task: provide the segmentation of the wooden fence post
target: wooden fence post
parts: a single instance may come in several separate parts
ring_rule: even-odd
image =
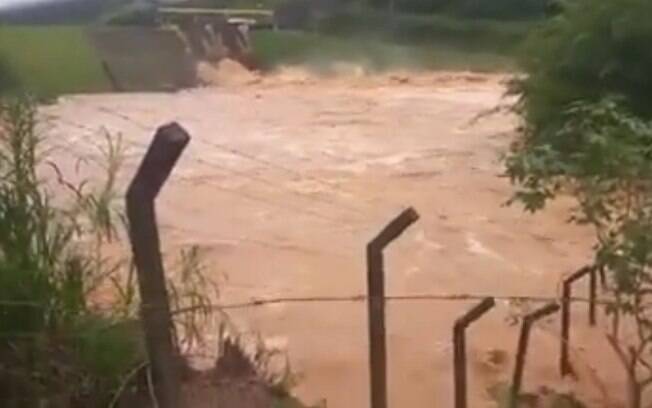
[[[593,328],[596,324],[597,319],[596,312],[596,306],[597,284],[597,280],[598,270],[595,268],[591,268],[589,279],[589,325]]]
[[[129,235],[138,276],[139,290],[141,298],[141,317],[145,335],[146,345],[154,382],[154,394],[158,403],[158,408],[179,408],[180,389],[178,367],[178,354],[173,339],[173,328],[160,248],[160,243],[154,204],[155,199],[190,139],[186,131],[177,124],[173,123],[159,128],[127,192],[126,200],[129,225]]]
[[[561,308],[561,330],[560,373],[562,377],[574,373],[570,362],[569,355],[570,329],[570,313],[572,290],[573,283],[590,273],[593,278],[592,268],[588,267],[584,267],[563,280],[563,286]],[[591,309],[594,299],[589,303],[589,313],[591,313]],[[594,281],[592,278],[590,287]],[[590,289],[590,294],[593,293]]]
[[[419,216],[413,208],[408,208],[388,224],[367,246],[367,273],[368,295],[369,355],[371,408],[387,408],[386,343],[385,318],[385,284],[383,251],[388,244],[397,238],[411,225],[418,220]]]
[[[124,90],[118,81],[106,60],[102,60],[101,62],[102,68],[111,86],[111,90],[114,92],[123,92]]]
[[[598,275],[600,279],[601,288],[603,291],[608,289],[607,279],[606,275],[605,266],[602,266],[598,267]]]
[[[523,373],[527,351],[529,341],[529,337],[532,325],[537,321],[559,310],[560,306],[555,303],[551,303],[525,316],[523,320],[518,345],[512,383],[511,385],[510,408],[516,408],[521,388]]]
[[[494,307],[496,301],[491,296],[483,300],[456,321],[454,327],[453,333],[454,353],[454,374],[455,396],[455,408],[467,408],[467,381],[466,346],[465,331],[468,326]]]

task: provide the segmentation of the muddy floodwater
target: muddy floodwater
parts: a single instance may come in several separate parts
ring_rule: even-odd
[[[86,176],[84,164],[97,155],[103,132],[121,136],[128,149],[119,185],[124,190],[157,126],[175,120],[191,133],[192,140],[157,202],[164,250],[171,251],[185,245],[200,245],[211,276],[220,284],[220,302],[239,302],[256,298],[342,296],[365,294],[365,245],[385,224],[407,206],[413,206],[422,217],[386,251],[387,295],[445,294],[558,296],[560,278],[584,265],[590,258],[591,232],[567,225],[568,203],[561,201],[536,217],[504,205],[513,190],[503,176],[499,156],[509,147],[517,121],[507,113],[482,114],[504,102],[504,77],[458,73],[414,74],[398,73],[372,77],[353,72],[338,77],[319,78],[297,71],[286,70],[266,78],[246,77],[217,86],[166,94],[114,94],[65,97],[40,111],[51,120],[46,131],[60,148],[53,154],[64,170]],[[271,344],[286,349],[300,380],[296,392],[309,403],[326,399],[329,407],[350,408],[368,406],[367,339],[366,304],[361,302],[277,304],[229,312],[240,327],[260,332]],[[452,325],[474,301],[389,301],[387,328],[388,332],[390,403],[393,407],[452,407]],[[542,385],[573,390],[591,401],[619,400],[623,378],[604,341],[601,328],[588,329],[586,306],[574,306],[573,356],[580,380],[563,382],[558,379],[559,328],[556,316],[542,323],[534,333],[524,380],[526,389]],[[469,330],[470,407],[493,406],[486,389],[510,377],[518,331],[510,316],[521,311],[518,304],[498,300],[496,307]]]

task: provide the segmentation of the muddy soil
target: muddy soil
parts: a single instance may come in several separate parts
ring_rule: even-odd
[[[68,172],[80,171],[79,177],[92,175],[102,128],[112,135],[121,134],[129,149],[120,183],[126,185],[157,125],[176,120],[194,137],[161,195],[158,208],[166,251],[193,244],[203,247],[212,277],[219,282],[221,302],[240,302],[254,298],[358,295],[365,292],[365,244],[401,209],[412,205],[422,216],[387,252],[387,291],[389,295],[448,294],[557,296],[560,278],[584,265],[590,258],[591,232],[567,225],[569,203],[562,200],[540,215],[526,215],[520,208],[504,206],[511,192],[508,180],[501,176],[499,157],[512,140],[516,120],[506,113],[478,116],[504,102],[504,77],[463,73],[367,75],[357,69],[329,78],[318,78],[297,70],[284,70],[275,75],[172,94],[113,94],[66,97],[41,111],[51,121],[46,130],[60,148],[55,154]],[[348,408],[368,406],[366,304],[358,302],[278,304],[229,312],[240,326],[261,332],[272,344],[288,350],[294,370],[302,376],[297,391],[306,401],[327,400],[329,407]],[[465,301],[396,301],[388,303],[388,331],[390,404],[395,407],[452,407],[452,375],[451,330],[454,320],[474,303]],[[573,356],[580,379],[563,383],[558,380],[558,318],[551,318],[534,333],[525,376],[526,389],[543,385],[572,389],[592,406],[602,406],[622,396],[622,373],[602,338],[601,330],[586,327],[586,307],[576,306]],[[470,379],[470,407],[493,406],[486,388],[510,377],[518,329],[508,318],[519,307],[503,301],[469,331]],[[491,358],[506,350],[507,359]]]

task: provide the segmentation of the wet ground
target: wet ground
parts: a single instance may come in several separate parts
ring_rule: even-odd
[[[504,206],[512,189],[501,173],[500,156],[512,141],[515,119],[505,113],[478,116],[504,102],[503,77],[445,73],[370,77],[352,74],[321,80],[294,70],[266,78],[245,77],[217,88],[196,89],[174,94],[120,94],[66,97],[41,111],[53,120],[47,131],[64,150],[55,154],[69,173],[75,170],[71,157],[92,157],[102,141],[99,128],[114,136],[121,133],[128,147],[122,185],[130,178],[157,125],[177,120],[193,137],[158,202],[165,250],[196,244],[204,249],[211,276],[219,282],[222,302],[240,302],[255,298],[359,295],[365,293],[365,244],[407,205],[415,208],[422,218],[387,250],[387,291],[389,295],[446,294],[558,296],[560,278],[584,265],[590,257],[591,232],[567,225],[568,203],[560,202],[538,216],[527,215],[517,206]],[[359,302],[277,304],[230,312],[240,326],[256,330],[276,345],[286,349],[301,380],[297,390],[306,401],[328,400],[328,407],[366,407],[368,399],[366,304]],[[467,301],[421,301],[390,301],[388,315],[390,404],[395,407],[453,406],[451,332],[454,319],[474,303]],[[599,407],[611,389],[621,389],[621,375],[604,344],[600,330],[586,328],[586,306],[576,306],[575,356],[580,381],[563,383],[558,382],[558,322],[554,317],[533,334],[533,347],[524,379],[528,388],[543,385],[573,389]],[[518,333],[508,317],[520,310],[516,305],[502,301],[470,330],[468,344],[471,362],[470,407],[492,406],[486,388],[508,378],[512,370],[512,359],[491,358],[504,350],[512,357]]]

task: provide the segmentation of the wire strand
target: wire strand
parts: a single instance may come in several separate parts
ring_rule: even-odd
[[[332,201],[304,193],[301,192],[281,184],[277,184],[267,179],[244,171],[238,170],[210,162],[202,158],[196,157],[195,160],[209,167],[233,174],[247,179],[267,185],[279,190],[284,190],[294,195],[313,202],[324,204],[340,209],[344,209],[359,215],[366,215],[364,211],[353,207],[345,206],[338,206],[338,204]],[[210,180],[210,175],[208,176],[181,177],[180,180],[200,180],[208,177]],[[363,219],[355,219],[356,222],[367,222]]]
[[[214,303],[173,310],[175,315],[208,308],[220,310],[252,308],[276,304],[309,303],[352,303],[365,302],[370,298],[362,293],[355,295],[329,296],[310,296],[288,297],[256,298],[244,301],[229,303]],[[561,301],[559,297],[551,296],[500,295],[464,293],[455,294],[435,293],[425,293],[427,294],[404,295],[388,295],[383,298],[388,302],[440,301],[471,301],[480,300],[490,297],[500,301],[544,303]],[[36,302],[22,301],[0,300],[0,305],[12,306],[17,305],[24,306],[45,307],[40,303]],[[570,297],[569,302],[585,304],[591,301],[585,297]],[[596,299],[595,304],[606,306],[614,304],[617,302],[601,299]],[[141,307],[150,307],[146,304],[141,304]]]
[[[277,169],[300,179],[307,179],[324,186],[326,186],[332,190],[336,190],[347,195],[356,195],[348,191],[338,184],[327,180],[321,179],[266,159],[250,154],[229,146],[216,142],[203,139],[197,140],[200,143],[245,159],[253,161],[271,168]],[[144,124],[137,120],[127,115],[105,107],[98,107],[97,109],[103,112],[111,114],[135,125],[143,130],[152,131],[156,128]],[[346,206],[349,210],[366,215],[366,213],[358,208],[350,206]],[[392,205],[396,207],[405,208],[401,205]]]
[[[285,243],[287,244],[246,237],[221,237],[211,234],[207,234],[203,232],[184,227],[178,227],[170,224],[160,223],[161,228],[174,230],[181,233],[196,235],[207,235],[211,239],[217,241],[231,241],[246,242],[265,247],[275,248],[290,251],[301,252],[316,255],[335,257],[341,257],[354,259],[356,257],[352,254],[348,254],[324,250],[315,248],[301,244],[293,243]]]
[[[243,198],[247,200],[259,203],[263,203],[269,206],[278,208],[284,211],[295,213],[299,213],[331,223],[343,228],[346,231],[352,231],[349,224],[343,223],[341,219],[324,215],[318,212],[286,203],[276,202],[272,200],[248,193],[243,192],[233,188],[223,186],[210,180],[206,184],[215,189]]]
[[[218,304],[214,304],[184,308],[173,311],[174,314],[181,314],[190,312],[201,309],[207,309],[224,310],[253,308],[277,304],[289,304],[298,303],[302,304],[311,303],[354,303],[365,302],[370,298],[366,295],[359,294],[359,295],[295,297],[285,297],[253,299],[240,302]],[[492,297],[496,300],[502,301],[525,302],[541,303],[556,302],[560,301],[558,297],[550,296],[495,295],[485,294],[473,294],[469,293],[461,294],[440,294],[433,293],[429,294],[405,295],[389,295],[384,298],[387,302],[441,301],[471,301],[482,300],[488,297]],[[590,299],[582,297],[571,297],[569,300],[574,303],[589,303]],[[603,305],[610,305],[615,302],[601,299],[596,299],[596,304]]]

